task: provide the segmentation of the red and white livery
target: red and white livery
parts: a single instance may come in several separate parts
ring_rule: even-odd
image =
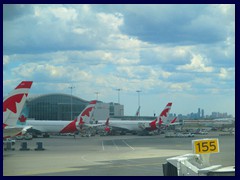
[[[23,108],[27,98],[29,90],[31,87],[33,82],[31,81],[22,81],[3,101],[3,138],[6,138],[15,136],[19,134],[24,133],[27,127],[17,126],[17,122],[21,112]]]

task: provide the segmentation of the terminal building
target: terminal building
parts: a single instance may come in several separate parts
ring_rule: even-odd
[[[45,95],[40,95],[28,97],[23,112],[29,119],[44,120],[72,120],[76,118],[89,103],[90,101],[79,98],[80,97],[73,96],[66,94],[43,94]],[[124,116],[124,106],[117,103],[106,103],[99,101],[96,105],[93,117],[95,120],[104,119],[111,116]]]

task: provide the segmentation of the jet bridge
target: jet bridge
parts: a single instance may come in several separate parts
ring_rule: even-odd
[[[218,139],[203,139],[199,140],[194,140],[192,141],[194,154],[188,154],[167,159],[167,163],[163,164],[163,172],[164,176],[235,176],[235,166],[222,167],[222,165],[210,165],[209,160],[211,152],[212,153],[218,153],[219,151]]]

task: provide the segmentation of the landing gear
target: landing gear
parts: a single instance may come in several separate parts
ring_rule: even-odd
[[[44,133],[43,136],[43,138],[49,138],[51,136],[47,133]]]

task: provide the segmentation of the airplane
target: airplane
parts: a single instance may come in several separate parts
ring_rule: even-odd
[[[13,91],[9,93],[5,99],[4,97],[3,104],[3,139],[9,138],[15,136],[22,134],[24,134],[28,128],[31,128],[28,126],[23,127],[21,126],[17,126],[17,122],[20,114],[26,101],[28,94],[30,88],[31,88],[33,81],[22,81]]]
[[[177,117],[175,117],[171,122],[170,120],[170,124],[175,124],[176,120],[177,122]]]
[[[98,132],[100,132],[100,135],[109,135],[112,131],[112,129],[109,125],[109,116],[104,124],[100,124],[102,125],[98,127]]]
[[[159,117],[152,121],[134,120],[114,120],[108,123],[108,126],[115,130],[119,130],[122,131],[123,134],[124,132],[125,131],[139,132],[146,131],[151,131],[156,130],[158,129],[158,125],[159,123],[161,124],[166,121],[167,117],[172,105],[172,103],[168,103],[165,108],[160,114]],[[104,120],[98,120],[99,123],[103,124],[104,122]]]
[[[87,106],[79,115],[79,116],[72,121],[51,120],[26,120],[26,119],[21,116],[18,122],[18,124],[20,124],[24,126],[31,126],[33,130],[40,131],[38,132],[44,133],[44,137],[48,137],[49,136],[48,133],[75,133],[82,130],[83,123],[82,125],[83,120],[87,121],[91,118],[93,111],[94,108],[97,102],[96,100],[92,100]]]
[[[167,125],[167,123],[166,123],[168,115],[171,109],[172,104],[170,101],[165,107],[164,109],[157,118],[149,123],[139,123],[139,126],[144,130],[148,131],[152,131],[160,129],[161,126],[163,125]]]
[[[107,120],[105,124],[105,130],[104,128],[105,132],[110,133],[111,129],[109,126],[109,118],[107,118]]]
[[[177,123],[178,117],[176,117],[168,123],[167,126],[177,125],[181,125],[180,121],[179,123],[178,121]]]

